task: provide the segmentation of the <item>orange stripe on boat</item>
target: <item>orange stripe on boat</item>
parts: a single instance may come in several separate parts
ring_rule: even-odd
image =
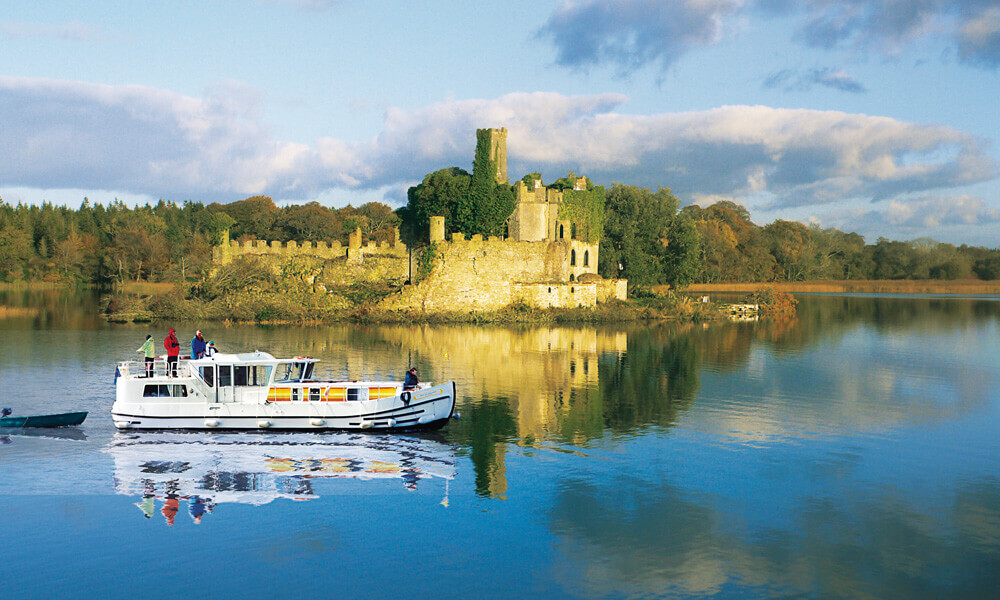
[[[323,399],[327,401],[345,401],[347,396],[347,392],[346,388],[332,387],[326,389]]]
[[[271,388],[268,393],[268,401],[291,401],[291,388]]]
[[[379,399],[383,398],[392,397],[397,394],[397,389],[394,387],[378,387],[374,388],[369,388],[369,399]]]

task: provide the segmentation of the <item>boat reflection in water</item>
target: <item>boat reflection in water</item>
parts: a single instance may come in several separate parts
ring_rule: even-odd
[[[420,481],[435,478],[445,479],[444,506],[448,505],[447,484],[455,475],[455,456],[451,446],[426,437],[344,433],[232,433],[145,432],[141,433],[117,433],[105,449],[115,462],[114,484],[117,493],[141,497],[136,504],[148,519],[156,512],[157,500],[161,501],[160,510],[168,525],[173,525],[184,500],[189,515],[196,524],[219,503],[265,504],[277,499],[307,500],[319,497],[313,489],[313,480],[351,479],[355,480],[398,479],[408,489],[415,489]]]
[[[87,441],[87,434],[81,429],[67,427],[47,428],[10,428],[0,427],[0,443],[11,443],[11,436],[19,437],[44,438],[78,441]]]

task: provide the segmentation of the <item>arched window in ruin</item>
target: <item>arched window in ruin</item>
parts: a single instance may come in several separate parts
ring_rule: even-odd
[[[570,274],[569,279],[571,282],[575,281],[575,276],[574,274]]]
[[[583,261],[583,266],[588,268],[589,264],[589,250],[586,250],[584,254]]]
[[[559,226],[559,233],[558,237],[559,239],[563,239],[564,237],[564,227],[561,223]]]
[[[570,262],[570,266],[575,266],[576,264],[576,255],[575,248],[571,250]]]

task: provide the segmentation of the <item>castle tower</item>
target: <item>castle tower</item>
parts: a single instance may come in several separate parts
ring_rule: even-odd
[[[497,165],[496,182],[500,184],[508,183],[507,162],[507,140],[508,132],[506,128],[489,128],[490,141],[489,148],[489,159]]]

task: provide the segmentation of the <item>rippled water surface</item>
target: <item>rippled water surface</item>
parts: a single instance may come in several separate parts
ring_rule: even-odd
[[[3,598],[275,598],[354,597],[431,598],[633,598],[989,598],[1000,585],[1000,300],[996,298],[802,296],[797,320],[780,323],[524,327],[420,326],[265,327],[176,324],[183,339],[200,326],[223,351],[264,350],[277,354],[321,357],[323,374],[352,379],[400,378],[410,364],[428,381],[456,380],[461,417],[436,434],[116,433],[110,419],[115,361],[133,358],[147,331],[162,340],[165,326],[108,326],[95,317],[96,305],[85,295],[4,293],[0,302],[13,307],[0,322],[0,403],[20,414],[89,410],[88,420],[77,429],[0,432],[0,559],[5,575]]]

